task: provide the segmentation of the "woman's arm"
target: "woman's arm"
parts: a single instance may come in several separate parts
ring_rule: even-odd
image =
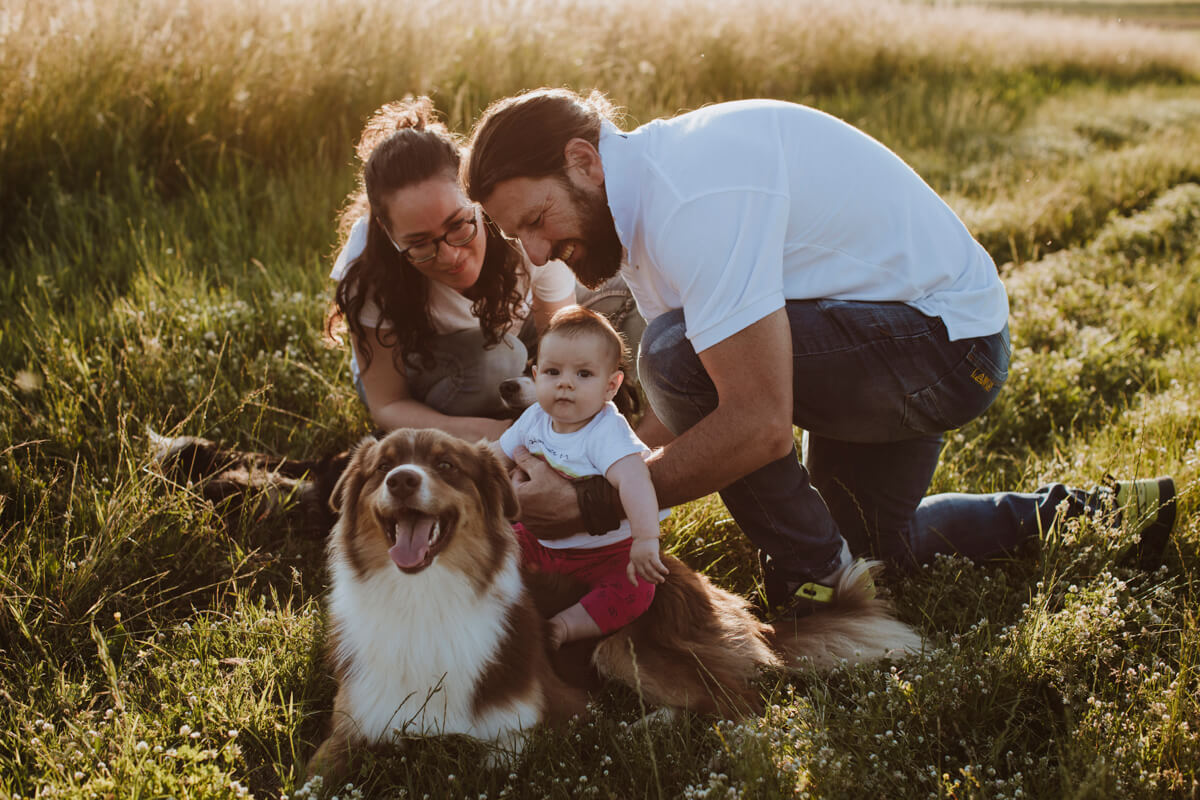
[[[534,323],[539,334],[545,331],[551,318],[558,310],[575,304],[575,298],[570,296],[558,301],[550,302],[538,300],[535,295],[532,301],[531,307]]]
[[[481,417],[454,417],[438,411],[411,396],[404,373],[397,369],[393,357],[398,355],[396,347],[386,347],[378,342],[375,328],[366,328],[365,332],[371,342],[371,357],[369,366],[360,373],[370,415],[379,427],[389,432],[398,428],[436,428],[469,441],[498,439],[511,422]],[[363,360],[355,347],[356,359],[361,367]]]

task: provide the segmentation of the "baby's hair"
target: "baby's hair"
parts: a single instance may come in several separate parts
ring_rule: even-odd
[[[542,337],[554,333],[569,338],[575,338],[589,334],[600,337],[605,344],[614,370],[623,367],[626,359],[626,349],[622,336],[603,315],[577,305],[573,305],[561,309],[553,315]]]

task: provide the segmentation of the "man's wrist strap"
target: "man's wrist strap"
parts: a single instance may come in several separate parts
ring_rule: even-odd
[[[617,490],[602,476],[594,476],[574,483],[575,489],[585,528],[589,534],[596,536],[603,535],[617,528],[621,524],[623,510]]]

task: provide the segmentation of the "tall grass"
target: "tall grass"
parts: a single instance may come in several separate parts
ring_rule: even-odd
[[[1196,602],[1200,413],[1193,398],[1200,378],[1200,38],[1191,33],[936,4],[747,2],[417,1],[0,2],[0,592],[0,797],[423,797],[1189,797],[1200,787],[1200,692]],[[321,339],[335,213],[354,180],[352,144],[367,113],[403,93],[431,93],[452,126],[464,131],[492,98],[541,84],[604,88],[635,122],[724,99],[766,95],[812,103],[855,123],[900,152],[945,196],[998,261],[1012,299],[1013,375],[985,417],[950,435],[933,489],[980,491],[1170,472],[1182,488],[1180,522],[1163,571],[1143,576],[1115,565],[1132,531],[1091,517],[1052,528],[1035,554],[987,566],[946,558],[912,575],[885,578],[901,614],[928,636],[927,653],[883,668],[763,677],[768,714],[736,724],[697,719],[641,727],[638,697],[615,687],[596,698],[593,715],[563,734],[539,733],[523,759],[506,769],[480,769],[486,753],[471,741],[427,740],[363,756],[353,788],[304,786],[302,768],[327,723],[333,687],[321,660],[322,539],[298,509],[262,517],[252,502],[238,512],[206,505],[194,486],[170,484],[150,466],[144,429],[207,435],[245,446],[304,456],[347,445],[370,427],[347,379],[346,355]],[[728,587],[755,590],[754,555],[716,496],[679,508],[668,531],[669,548]]]
[[[876,118],[863,101],[888,103],[886,87],[969,112],[982,100],[980,126],[1003,122],[1027,107],[1025,80],[1045,89],[1063,81],[1190,81],[1200,72],[1194,38],[1103,23],[1044,19],[1032,24],[1016,13],[890,3],[760,0],[742,5],[699,0],[657,3],[527,0],[509,2],[352,0],[342,3],[288,0],[110,3],[76,0],[52,4],[8,0],[0,19],[0,157],[5,161],[5,228],[30,194],[39,202],[50,188],[105,188],[134,168],[169,190],[185,188],[180,165],[210,168],[224,158],[242,156],[283,170],[299,159],[344,165],[361,119],[382,101],[413,91],[431,92],[453,126],[464,127],[495,97],[542,84],[603,87],[641,119],[723,99],[755,95],[828,99],[849,117]],[[914,136],[941,136],[942,126],[913,126],[901,118],[896,126]],[[967,96],[938,97],[945,85],[970,86]],[[1011,109],[989,120],[991,104]]]

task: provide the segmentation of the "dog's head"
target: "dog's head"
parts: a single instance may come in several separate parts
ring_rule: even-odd
[[[474,445],[437,430],[399,429],[378,442],[372,437],[362,440],[331,496],[331,505],[341,516],[335,531],[336,544],[360,575],[383,568],[396,569],[409,574],[420,573],[438,561],[485,584],[508,552],[516,546],[509,521],[517,516],[517,502],[505,471],[483,442]]]
[[[519,414],[536,402],[536,391],[533,378],[528,375],[524,375],[503,380],[499,386],[499,392],[503,403],[509,411]]]

